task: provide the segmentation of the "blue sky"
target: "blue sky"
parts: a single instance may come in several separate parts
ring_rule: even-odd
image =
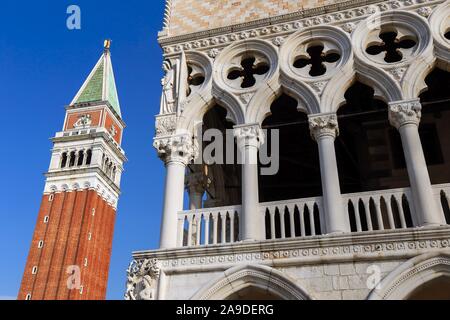
[[[18,291],[36,220],[44,185],[44,173],[48,168],[52,144],[49,138],[62,128],[65,111],[64,106],[69,104],[102,53],[103,39],[112,38],[112,57],[123,117],[127,125],[123,145],[129,161],[125,166],[114,239],[107,299],[122,299],[124,291],[125,271],[130,260],[132,251],[157,247],[158,243],[164,172],[164,167],[151,146],[154,132],[154,116],[159,110],[161,68],[162,56],[157,41],[157,32],[161,29],[164,0],[94,0],[79,0],[67,1],[43,0],[27,1],[3,0],[0,12],[0,105],[2,112],[2,148],[0,163],[2,169],[0,187],[0,253],[0,298],[15,297]],[[66,27],[66,9],[71,3],[81,7],[81,30],[70,31]]]

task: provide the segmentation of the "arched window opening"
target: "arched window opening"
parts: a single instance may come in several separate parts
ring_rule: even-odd
[[[83,150],[82,150],[78,152],[78,155],[77,166],[82,166],[84,162],[84,159],[85,155]]]
[[[282,94],[279,98],[274,101],[271,106],[271,115],[265,119],[262,125],[263,129],[267,129],[266,136],[269,157],[274,157],[278,155],[271,155],[271,143],[272,130],[278,130],[279,136],[279,171],[274,175],[262,175],[259,169],[259,192],[260,202],[266,202],[305,198],[322,195],[322,191],[318,151],[317,143],[311,138],[308,119],[307,115],[297,110],[298,102],[286,94]],[[262,166],[260,163],[260,169],[267,166]]]
[[[111,177],[114,182],[116,178],[116,174],[117,170],[115,166],[114,167],[112,173],[112,177]]]
[[[105,161],[103,170],[106,175],[108,174],[109,158],[106,158]]]
[[[90,165],[92,161],[92,150],[89,149],[86,154],[86,165]]]
[[[74,151],[70,153],[69,167],[73,167],[75,166],[76,156],[76,152]]]
[[[65,168],[67,165],[68,160],[68,156],[67,152],[65,152],[62,154],[61,161],[61,168]]]
[[[212,134],[211,141],[203,141],[203,157],[202,165],[190,165],[188,169],[192,172],[202,172],[208,182],[205,186],[206,196],[204,203],[204,208],[237,205],[241,205],[241,165],[238,165],[237,156],[237,148],[234,139],[233,130],[234,124],[226,119],[227,111],[222,107],[218,105],[214,105],[203,117],[203,122],[202,133],[204,137],[213,132],[208,130],[213,129],[222,136]],[[216,139],[222,138],[221,144],[223,147],[223,152],[214,145],[219,145]],[[227,161],[226,154],[234,154],[234,159],[228,159],[234,161]]]

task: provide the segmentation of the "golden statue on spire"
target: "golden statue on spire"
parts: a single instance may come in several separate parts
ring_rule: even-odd
[[[111,42],[113,42],[109,39],[106,39],[104,42],[104,47],[105,51],[109,51],[110,50]]]

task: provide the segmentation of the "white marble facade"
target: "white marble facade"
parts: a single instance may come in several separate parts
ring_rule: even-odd
[[[126,299],[235,299],[248,288],[282,299],[406,299],[418,288],[425,283],[450,276],[450,233],[438,195],[450,191],[450,185],[432,186],[418,133],[422,107],[418,98],[426,86],[424,79],[435,66],[450,71],[450,40],[443,35],[450,30],[450,1],[418,0],[397,1],[351,1],[351,5],[333,6],[312,12],[286,15],[269,25],[267,20],[240,25],[233,29],[218,29],[170,38],[161,33],[160,41],[165,53],[165,77],[160,113],[157,117],[157,133],[154,144],[167,169],[160,249],[134,253],[134,260],[128,271]],[[218,103],[227,110],[227,117],[236,125],[234,129],[238,147],[248,158],[255,154],[264,138],[260,129],[263,120],[270,112],[270,105],[282,92],[298,100],[300,110],[308,114],[312,138],[318,143],[323,190],[322,197],[301,200],[297,203],[259,204],[258,199],[258,175],[255,166],[244,164],[242,170],[242,205],[233,207],[209,208],[207,217],[198,205],[183,213],[186,167],[197,155],[199,146],[192,142],[195,129],[213,104]],[[414,228],[373,228],[363,232],[352,232],[342,201],[354,199],[341,194],[333,141],[340,132],[336,112],[345,100],[344,94],[355,78],[374,88],[376,96],[389,106],[390,124],[399,131],[402,141],[410,184],[410,188],[355,195],[356,201],[401,195],[408,197],[413,213]],[[293,205],[320,206],[321,235],[265,240],[260,211],[271,206],[285,206],[290,209]],[[366,50],[386,28],[415,41],[414,47],[402,49],[402,58],[395,62],[386,62],[381,55],[369,55]],[[339,58],[326,63],[326,72],[312,77],[306,70],[293,67],[294,57],[304,53],[311,42],[322,44],[324,51],[338,54]],[[202,243],[196,231],[201,219],[233,220],[239,215],[239,239],[214,233],[206,235],[207,243]],[[237,80],[231,80],[226,74],[248,55],[267,68],[266,72],[255,76],[254,85],[243,88]],[[184,221],[188,221],[188,246],[183,246]],[[203,81],[182,81],[200,76]]]

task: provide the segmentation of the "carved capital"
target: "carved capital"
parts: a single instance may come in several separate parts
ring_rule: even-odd
[[[339,129],[337,116],[334,112],[329,114],[325,114],[313,115],[309,116],[309,125],[312,138],[317,141],[320,138],[324,136],[330,136],[336,138],[339,134]]]
[[[171,114],[167,115],[157,116],[156,121],[156,137],[168,136],[173,135],[173,134],[176,130],[177,118],[176,114]]]
[[[193,142],[191,136],[187,134],[182,134],[168,137],[160,138],[155,138],[153,146],[155,147],[161,160],[163,160],[166,164],[170,162],[179,162],[185,165],[188,165],[198,152],[198,148],[196,146]]]
[[[403,126],[409,124],[419,125],[421,118],[421,111],[422,107],[419,99],[415,99],[411,100],[407,100],[394,102],[389,103],[389,120],[391,125],[398,129]]]
[[[237,141],[238,148],[240,149],[246,146],[254,146],[258,148],[264,143],[265,139],[264,133],[261,128],[259,124],[245,124],[247,125],[234,126],[234,136],[236,137]]]

